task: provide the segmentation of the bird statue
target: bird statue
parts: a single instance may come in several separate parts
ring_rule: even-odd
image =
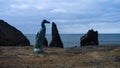
[[[41,28],[37,33],[36,37],[35,38],[36,41],[34,51],[36,53],[44,53],[45,51],[42,47],[43,42],[45,38],[46,33],[46,29],[45,25],[46,23],[50,23],[50,22],[44,19],[41,24]]]

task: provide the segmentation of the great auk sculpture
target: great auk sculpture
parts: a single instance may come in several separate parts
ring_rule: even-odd
[[[46,23],[50,23],[50,22],[44,19],[41,24],[41,28],[37,33],[36,37],[35,38],[36,42],[34,50],[35,53],[43,53],[44,51],[43,47],[42,46],[43,42],[45,38],[46,33],[46,29],[45,25]]]

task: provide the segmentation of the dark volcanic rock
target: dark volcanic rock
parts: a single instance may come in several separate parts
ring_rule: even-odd
[[[58,47],[63,48],[64,47],[62,42],[58,31],[57,28],[56,24],[53,22],[52,25],[52,40],[49,46],[52,47]]]
[[[14,27],[10,25],[6,22],[2,20],[0,20],[0,46],[29,46],[30,44],[29,40],[18,30]]]
[[[43,42],[43,47],[48,47],[48,42],[46,38],[45,38]]]
[[[84,37],[83,35],[80,40],[81,46],[90,45],[98,45],[99,44],[98,39],[98,32],[93,30],[94,29],[92,29],[88,31],[86,35],[85,33]]]

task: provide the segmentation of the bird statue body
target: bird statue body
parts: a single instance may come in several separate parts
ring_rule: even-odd
[[[35,53],[43,53],[44,51],[44,49],[42,47],[43,42],[45,38],[46,33],[46,29],[45,24],[47,23],[51,23],[49,21],[45,20],[43,20],[41,24],[41,28],[37,33],[36,37],[35,38],[36,42],[34,50]]]

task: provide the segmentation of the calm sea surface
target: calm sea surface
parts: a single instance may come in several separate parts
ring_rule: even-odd
[[[83,37],[83,34],[62,34],[60,35],[64,45],[64,47],[69,47],[80,46],[80,39],[82,35]],[[105,44],[112,45],[120,45],[120,34],[99,34],[99,44],[101,45]],[[35,34],[25,34],[26,36],[29,40],[31,44],[31,45],[35,45]],[[46,37],[48,41],[49,44],[51,40],[51,35],[49,34],[47,34]]]

